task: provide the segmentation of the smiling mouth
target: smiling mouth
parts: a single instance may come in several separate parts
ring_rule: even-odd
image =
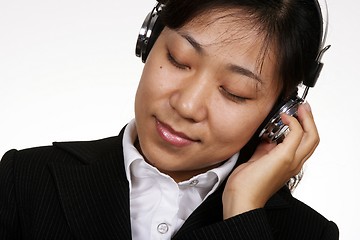
[[[199,142],[199,141],[192,139],[185,134],[174,130],[168,125],[159,121],[158,119],[155,119],[156,123],[156,129],[163,140],[169,143],[174,146],[179,147],[184,147],[194,143]]]

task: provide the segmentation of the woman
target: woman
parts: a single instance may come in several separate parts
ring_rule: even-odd
[[[258,136],[265,120],[276,106],[292,97],[299,83],[314,77],[322,37],[321,22],[316,0],[267,1],[245,0],[168,0],[160,13],[151,39],[145,39],[146,46],[141,48],[141,56],[146,61],[135,99],[135,119],[123,128],[119,136],[88,142],[62,142],[49,146],[18,151],[12,150],[5,154],[0,164],[0,239],[339,239],[336,225],[293,197],[285,185],[290,178],[299,173],[305,161],[311,156],[320,140],[309,105],[305,103],[298,108],[298,118],[283,114],[280,120],[289,127],[288,135],[278,144],[260,140]]]

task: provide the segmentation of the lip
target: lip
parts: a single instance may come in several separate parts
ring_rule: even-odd
[[[174,146],[179,147],[184,147],[194,143],[199,141],[197,141],[192,139],[185,134],[181,132],[178,132],[173,129],[168,125],[156,119],[156,129],[163,140],[169,143]]]

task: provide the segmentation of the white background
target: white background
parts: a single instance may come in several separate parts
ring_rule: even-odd
[[[118,134],[123,125],[133,117],[133,104],[134,96],[143,65],[140,60],[134,56],[134,51],[137,35],[144,18],[156,2],[149,0],[120,1],[110,0],[95,1],[83,0],[10,0],[0,0],[0,156],[13,147],[19,149],[41,145],[47,145],[54,141],[81,140],[91,140]],[[296,191],[295,195],[338,224],[341,232],[341,239],[358,239],[360,225],[358,220],[360,212],[359,201],[360,136],[359,95],[359,30],[360,16],[358,12],[360,5],[356,0],[328,0],[330,15],[330,23],[328,41],[332,46],[323,59],[325,66],[317,85],[310,93],[308,99],[312,107],[321,137],[321,142],[317,150],[307,164],[304,179]]]

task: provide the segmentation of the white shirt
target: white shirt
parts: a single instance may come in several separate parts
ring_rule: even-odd
[[[169,176],[160,172],[160,171],[146,162],[142,156],[137,150],[134,145],[137,135],[135,122],[133,119],[126,127],[124,134],[123,143],[125,168],[130,190],[130,210],[132,238],[135,240],[141,240],[148,239],[155,240],[170,239],[177,232],[184,222],[190,215],[210,194],[214,192],[231,171],[235,165],[238,157],[238,153],[231,157],[230,159],[220,166],[193,177],[189,180],[177,183]]]

